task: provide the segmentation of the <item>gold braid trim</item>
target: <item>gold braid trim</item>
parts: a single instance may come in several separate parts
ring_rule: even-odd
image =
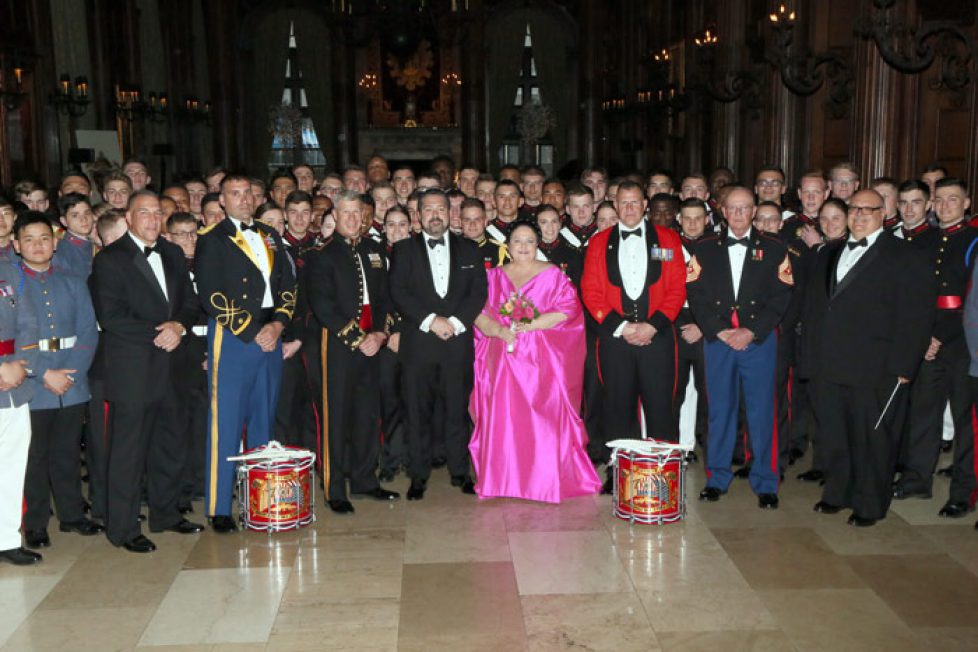
[[[237,306],[233,300],[229,300],[223,293],[216,292],[211,295],[210,299],[211,305],[221,313],[215,317],[215,321],[221,326],[229,329],[235,335],[239,334],[248,327],[252,319],[251,314],[246,310]]]

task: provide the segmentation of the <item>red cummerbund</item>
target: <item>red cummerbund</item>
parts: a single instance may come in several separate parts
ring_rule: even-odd
[[[960,296],[952,295],[943,295],[938,297],[936,307],[939,309],[951,310],[949,309],[960,309],[963,305],[963,301]]]
[[[360,328],[365,332],[373,331],[372,313],[370,304],[364,304],[362,308],[359,321]]]

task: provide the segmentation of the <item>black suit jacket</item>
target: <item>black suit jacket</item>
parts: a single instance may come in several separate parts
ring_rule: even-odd
[[[221,325],[245,342],[251,342],[265,324],[259,319],[265,288],[264,277],[252,258],[244,238],[230,219],[226,219],[201,230],[195,253],[195,275],[203,309]],[[266,243],[266,251],[271,261],[270,285],[273,302],[273,321],[279,321],[285,328],[290,325],[296,305],[296,281],[281,238],[275,230],[265,224],[255,221],[260,233]]]
[[[801,353],[799,361],[800,376],[851,386],[892,386],[897,376],[913,377],[928,346],[935,311],[936,289],[933,272],[921,251],[884,231],[839,284],[834,283],[838,259],[846,245],[844,241],[828,244],[819,251],[807,285],[802,320]]]
[[[101,251],[95,258],[89,284],[97,318],[102,329],[101,352],[104,364],[106,400],[132,403],[153,402],[161,399],[172,382],[181,382],[174,371],[186,364],[186,338],[176,350],[168,353],[153,343],[158,333],[156,327],[163,322],[177,321],[190,331],[196,320],[199,308],[181,248],[160,238],[158,242],[162,256],[168,299],[163,293],[144,254],[128,234]]]
[[[718,235],[704,236],[698,240],[688,265],[687,283],[688,301],[694,318],[708,341],[715,341],[719,332],[732,327],[731,316],[736,309],[740,326],[751,330],[758,342],[763,342],[780,323],[791,301],[794,280],[787,249],[779,239],[752,229],[744,263],[738,292],[735,299],[728,254],[727,231],[721,231]]]
[[[450,265],[448,290],[444,299],[437,294],[426,250],[427,245],[423,236],[412,237],[395,244],[392,253],[390,278],[391,292],[394,305],[403,320],[400,351],[405,362],[431,355],[448,355],[463,358],[472,356],[472,332],[474,321],[485,305],[488,293],[487,278],[482,254],[475,243],[448,233],[447,240],[450,251]],[[454,316],[467,328],[465,334],[443,341],[431,332],[422,332],[418,327],[432,313],[446,318]]]
[[[306,263],[305,285],[299,291],[305,293],[317,327],[327,329],[329,336],[336,339],[350,350],[356,350],[368,333],[361,328],[359,322],[362,313],[364,294],[356,259],[358,255],[363,269],[369,297],[372,322],[371,332],[382,331],[392,322],[387,275],[387,262],[383,247],[369,238],[361,239],[355,250],[345,238],[336,237],[320,249],[311,251],[307,254]]]

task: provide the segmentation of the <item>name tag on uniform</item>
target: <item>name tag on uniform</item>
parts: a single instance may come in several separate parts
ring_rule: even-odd
[[[652,260],[667,262],[673,260],[673,250],[670,248],[666,248],[655,246],[656,247],[651,247],[650,256]]]
[[[381,259],[379,254],[375,253],[369,253],[368,256],[372,268],[383,268],[383,263]]]

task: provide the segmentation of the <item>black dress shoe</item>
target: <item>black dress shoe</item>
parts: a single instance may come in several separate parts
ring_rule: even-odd
[[[694,463],[698,461],[698,456],[696,452],[691,450],[687,452],[686,457],[686,463]]]
[[[726,492],[716,487],[705,487],[700,493],[698,498],[702,501],[715,502],[719,501],[720,497]]]
[[[180,534],[193,534],[201,532],[204,530],[204,525],[192,522],[186,519],[181,519],[180,521],[173,525],[160,529],[151,529],[151,531],[155,533],[162,532],[172,532]]]
[[[877,519],[867,518],[859,516],[854,513],[848,518],[847,523],[850,525],[857,527],[870,527],[876,524]]]
[[[467,475],[462,476],[452,476],[450,485],[461,488],[462,493],[471,495],[475,495],[474,483],[473,479]]]
[[[824,481],[824,474],[822,471],[815,469],[811,469],[797,475],[797,479],[806,482],[811,482],[811,483]]]
[[[136,553],[148,553],[156,550],[155,544],[149,539],[141,534],[123,544],[123,547],[128,551]]]
[[[745,479],[749,478],[751,470],[751,466],[743,466],[735,471],[733,474],[734,477],[740,479]]]
[[[4,561],[19,566],[30,565],[38,563],[42,560],[42,555],[20,547],[7,550],[0,551],[0,561]]]
[[[144,514],[140,513],[137,517],[137,522],[139,523],[143,523],[146,521],[146,517]]]
[[[910,498],[928,499],[932,498],[932,492],[929,490],[918,489],[898,485],[894,488],[892,497],[897,500],[902,500]]]
[[[347,500],[326,500],[329,507],[334,513],[341,514],[350,514],[354,512],[354,506]]]
[[[953,464],[945,467],[941,468],[936,471],[936,475],[949,478],[952,477],[953,471]]]
[[[58,525],[61,532],[74,532],[84,536],[92,536],[105,531],[104,526],[87,519],[83,519],[73,522],[63,522]]]
[[[366,492],[354,492],[350,495],[355,498],[370,498],[382,501],[392,501],[400,498],[400,494],[398,492],[387,490],[379,487]]]
[[[194,510],[192,505],[188,503],[188,504],[179,505],[177,509],[181,515],[185,515],[193,512]]]
[[[827,514],[835,514],[842,510],[842,507],[828,503],[824,501],[819,501],[813,506],[813,511],[820,513]]]
[[[210,518],[210,523],[213,530],[218,533],[229,533],[237,531],[237,525],[231,516],[223,515],[218,515]]]
[[[378,480],[385,483],[393,481],[396,475],[396,471],[389,469],[383,469],[378,474]]]
[[[35,549],[49,547],[51,543],[48,533],[46,529],[40,529],[36,530],[27,530],[25,533],[25,543],[28,548]]]
[[[446,458],[441,456],[437,456],[432,458],[432,468],[437,469],[441,468],[445,466],[447,462]]]
[[[793,465],[797,460],[801,459],[804,455],[804,451],[798,448],[790,448],[788,455],[788,461],[789,465]]]
[[[407,500],[411,501],[423,499],[426,488],[426,482],[419,480],[412,480],[411,484],[407,493]]]
[[[758,507],[762,509],[777,509],[779,506],[779,499],[776,493],[763,493],[758,495]]]
[[[974,507],[965,502],[948,502],[942,507],[938,513],[939,517],[952,518],[960,518],[974,510]]]

